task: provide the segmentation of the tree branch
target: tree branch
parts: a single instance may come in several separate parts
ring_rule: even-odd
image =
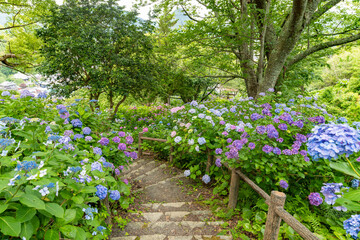
[[[200,21],[192,17],[186,10],[183,5],[181,5],[182,9],[187,17],[188,17],[192,20],[196,22],[200,22]]]
[[[23,27],[34,24],[37,22],[32,22],[30,23],[19,25],[15,25],[13,24],[12,26],[0,28],[0,32],[2,30],[12,29],[13,28]]]
[[[287,67],[289,67],[298,62],[302,60],[308,56],[318,51],[319,51],[332,47],[345,44],[348,43],[353,42],[360,39],[360,33],[357,34],[346,38],[337,39],[337,40],[322,43],[312,47],[297,55],[292,59],[288,62]]]
[[[312,16],[311,21],[310,19],[309,23],[312,22],[316,21],[319,18],[325,13],[340,2],[342,1],[340,0],[330,0],[330,1],[325,4],[325,5],[320,8],[315,12],[314,13]]]

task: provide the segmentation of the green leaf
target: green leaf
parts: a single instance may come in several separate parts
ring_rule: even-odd
[[[29,207],[33,207],[37,209],[45,209],[45,203],[40,199],[34,195],[32,194],[25,194],[20,198],[20,202],[25,205]]]
[[[72,196],[72,201],[73,199],[74,203],[78,204],[82,204],[84,202],[84,198],[81,196],[74,196],[73,198]]]
[[[45,234],[44,239],[49,240],[59,240],[59,232],[52,229],[49,229]]]
[[[330,167],[336,170],[346,174],[354,177],[358,179],[360,179],[360,178],[354,171],[348,163],[342,162],[331,162],[330,165]],[[358,169],[357,171],[359,172]]]
[[[84,187],[81,191],[81,193],[94,193],[98,190],[93,186],[88,186]]]
[[[32,225],[31,221],[29,221],[24,223],[23,222],[21,230],[20,237],[25,237],[25,239],[30,239],[34,233],[35,231],[33,224]]]
[[[346,200],[347,199],[355,201],[360,201],[360,190],[352,190],[354,191],[350,191],[344,194],[343,196]]]
[[[0,205],[0,214],[6,210],[8,206],[8,204],[4,204]]]
[[[15,218],[8,216],[3,216],[5,217],[0,217],[0,229],[3,234],[6,235],[18,237],[20,233],[21,229],[21,225],[20,222],[16,221]]]
[[[74,209],[66,209],[64,217],[65,223],[68,223],[74,220],[76,216],[76,210]]]
[[[20,222],[21,223],[26,222],[32,219],[35,214],[36,214],[36,210],[34,208],[22,207],[16,211],[16,220]]]
[[[75,238],[77,233],[77,228],[75,226],[69,225],[65,225],[60,228],[60,231],[66,236],[71,238]]]
[[[59,204],[53,203],[47,203],[45,207],[45,210],[51,214],[59,218],[64,218],[64,210]]]
[[[360,204],[344,198],[339,198],[337,199],[336,200],[336,204],[340,204],[338,205],[343,206],[345,207],[350,211],[360,211]]]
[[[75,240],[86,240],[86,232],[81,228],[77,228],[77,232],[76,235]]]

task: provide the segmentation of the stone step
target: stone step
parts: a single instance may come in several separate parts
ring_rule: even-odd
[[[131,216],[132,218],[136,218],[136,221],[145,222],[167,221],[203,221],[211,216],[212,212],[208,210],[199,210],[197,211],[181,211],[159,212],[152,212],[132,213]]]
[[[137,169],[140,166],[146,161],[148,160],[142,159],[136,159],[138,160],[134,160],[129,166],[125,166],[123,172],[122,170],[122,175],[124,175],[132,171]]]
[[[182,236],[205,235],[209,235],[213,236],[218,234],[221,230],[221,225],[225,222],[221,221],[207,221],[209,222],[201,221],[185,221],[177,222],[169,221],[171,222],[161,221],[155,222],[129,222],[126,227],[122,230],[118,229],[113,229],[113,236],[119,236],[134,235],[138,236],[145,235],[150,235],[163,234],[167,236]]]
[[[152,170],[153,169],[157,167],[162,164],[160,162],[152,161],[145,161],[135,169],[131,171],[124,175],[122,176],[127,179],[132,179],[132,180],[141,175]]]
[[[133,179],[133,180],[138,181],[142,181],[146,179],[146,177],[149,177],[151,179],[155,176],[157,176],[159,172],[161,172],[162,169],[166,168],[167,165],[166,164],[162,164],[149,171],[144,173]]]
[[[148,188],[159,187],[161,185],[166,184],[172,181],[174,181],[180,178],[184,178],[184,175],[182,174],[178,174],[180,175],[170,176],[160,181],[153,184],[144,186],[141,188],[134,191],[133,191],[134,193],[143,191]]]
[[[168,236],[161,234],[157,234],[155,235],[150,235],[134,236],[130,236],[120,237],[110,238],[113,240],[232,240],[232,237],[228,236],[220,236],[202,235],[182,236]]]

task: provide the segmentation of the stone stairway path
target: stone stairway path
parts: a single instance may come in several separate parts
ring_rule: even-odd
[[[208,208],[196,200],[204,193],[200,191],[196,191],[191,187],[194,183],[191,179],[185,178],[181,170],[171,167],[167,163],[151,159],[146,157],[133,162],[128,169],[123,171],[123,177],[129,180],[133,187],[132,193],[136,195],[135,202],[123,218],[127,217],[130,221],[123,230],[114,226],[111,240],[217,240],[229,240],[233,237],[218,234],[222,230],[221,226],[224,222],[216,218]]]

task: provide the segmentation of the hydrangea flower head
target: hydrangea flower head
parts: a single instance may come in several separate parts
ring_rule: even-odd
[[[184,173],[185,178],[186,177],[190,176],[191,173],[190,170],[185,170]]]
[[[118,146],[118,150],[122,150],[122,151],[126,150],[127,147],[125,143],[120,143]]]
[[[109,196],[112,200],[116,201],[120,199],[120,192],[117,190],[110,190],[109,193],[110,193]]]
[[[309,155],[315,160],[321,158],[330,160],[333,158],[337,159],[341,155],[345,154],[348,156],[360,150],[360,134],[353,128],[346,124],[322,124],[314,127],[312,131],[313,133],[309,138],[307,143],[308,151]]]
[[[102,155],[102,151],[101,148],[97,147],[94,147],[93,150],[94,155],[95,154]]]
[[[86,136],[85,139],[85,141],[92,141],[94,139],[90,136]]]
[[[82,123],[80,119],[75,119],[71,120],[71,125],[72,123],[73,127],[76,127],[81,128],[83,124]]]
[[[202,145],[206,143],[206,141],[204,137],[199,137],[198,140],[199,145]]]
[[[221,167],[222,166],[221,161],[221,159],[219,158],[215,160],[215,164],[217,167]]]
[[[280,186],[281,187],[285,189],[287,189],[289,185],[288,184],[285,180],[280,180],[279,184]]]
[[[311,193],[310,194],[308,197],[309,200],[311,205],[318,206],[321,204],[322,204],[323,200],[320,195],[319,193],[315,192]]]
[[[211,180],[209,175],[205,174],[202,178],[202,181],[206,184],[208,184]]]
[[[346,231],[347,234],[350,234],[353,239],[358,239],[358,234],[360,230],[360,215],[352,215],[351,218],[348,219],[343,222],[343,226]]]
[[[107,195],[107,191],[108,191],[106,187],[101,185],[97,185],[96,188],[97,189],[96,194],[101,200],[105,199]]]
[[[84,135],[88,135],[91,134],[91,129],[88,127],[84,127],[82,130],[82,131]]]
[[[180,136],[176,136],[174,139],[175,143],[179,143],[182,139],[182,137]]]
[[[109,143],[109,139],[105,137],[103,137],[97,142],[104,146],[107,146]]]

